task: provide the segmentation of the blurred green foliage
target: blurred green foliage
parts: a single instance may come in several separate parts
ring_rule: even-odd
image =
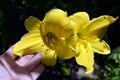
[[[119,80],[120,79],[120,47],[118,47],[116,48],[112,51],[111,55],[108,58],[109,63],[110,61],[114,63],[109,64],[105,65],[105,68],[108,74],[108,79],[110,80],[111,79],[111,80]],[[111,60],[112,60],[112,61]]]
[[[104,72],[102,72],[101,77],[100,77],[96,80],[119,80],[120,78],[120,47],[119,46],[115,48],[114,48],[110,55],[108,55],[106,60],[105,63],[105,67],[103,68]]]
[[[44,17],[45,13],[54,8],[59,8],[63,10],[68,12],[68,15],[70,15],[76,12],[81,11],[85,11],[89,14],[91,19],[102,15],[110,15],[116,17],[116,16],[120,16],[120,2],[117,0],[0,0],[0,52],[1,54],[10,46],[16,43],[21,37],[21,36],[27,32],[24,26],[24,22],[27,17],[32,16],[38,17],[41,21]],[[118,80],[119,76],[117,75],[120,74],[120,50],[119,52],[120,48],[117,46],[120,46],[120,38],[119,40],[120,34],[120,19],[119,19],[109,27],[104,38],[109,44],[111,48],[112,52],[109,56],[101,57],[103,56],[97,55],[98,56],[96,60],[100,65],[101,68],[105,70],[105,73],[108,78],[104,78],[104,76],[100,77],[100,80],[109,80],[109,78],[111,78],[113,80]],[[70,75],[70,68],[63,62],[62,61],[61,67],[56,67],[60,69],[63,73],[63,77],[66,76]],[[101,60],[105,60],[103,62],[99,61]],[[55,80],[57,79],[53,79],[51,80]],[[58,76],[56,75],[55,75],[56,77]],[[60,79],[62,80],[61,77]],[[116,48],[117,47],[119,48]],[[56,70],[57,72],[57,69]],[[46,74],[47,76],[47,73]]]

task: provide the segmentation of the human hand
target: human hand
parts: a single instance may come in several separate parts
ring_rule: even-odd
[[[13,46],[11,47],[4,53],[0,56],[0,80],[36,80],[44,70],[44,68],[45,68],[43,64],[40,64],[41,58],[41,53],[33,54],[26,55],[16,60],[17,56],[15,56],[12,54]]]

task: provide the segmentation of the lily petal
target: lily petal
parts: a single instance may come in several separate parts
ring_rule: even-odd
[[[69,59],[76,56],[77,55],[78,55],[73,47],[65,43],[65,41],[61,40],[59,40],[55,48],[55,50],[57,54],[57,56],[63,59]]]
[[[101,38],[101,36],[102,38],[108,26],[109,25],[118,19],[116,18],[111,17],[113,16],[103,15],[105,16],[101,16],[97,18],[92,19],[88,24],[84,26],[84,28],[87,33],[85,34],[90,35],[95,35]]]
[[[20,56],[20,57],[25,54],[36,53],[40,51],[42,45],[43,47],[44,44],[41,37],[40,36],[40,32],[38,31],[34,31],[36,32],[30,32],[24,35],[19,42],[16,43],[13,49],[13,54]]]
[[[31,16],[29,18],[25,20],[25,26],[28,31],[39,30],[41,23],[41,22],[38,18]]]
[[[59,37],[66,37],[72,34],[73,29],[74,31],[75,23],[73,21],[68,19],[67,14],[67,13],[59,9],[53,9],[49,11],[46,15],[43,21],[42,28],[43,29],[41,29],[43,33],[41,34],[45,35],[49,32],[51,32],[58,36]]]
[[[100,39],[95,39],[97,40],[91,43],[91,44],[94,52],[102,54],[109,54],[110,52],[111,51],[109,46],[104,40],[100,41]]]
[[[85,12],[78,12],[74,14],[68,17],[76,23],[76,28],[77,32],[81,30],[83,26],[87,24],[89,21],[89,15]]]
[[[67,19],[67,12],[62,11],[64,10],[57,9],[53,9],[49,11],[45,16],[43,21],[52,23],[56,24],[63,25],[66,23]]]
[[[80,48],[80,52],[79,56],[74,57],[76,58],[76,62],[80,65],[86,67],[86,73],[90,73],[93,72],[94,56],[93,51],[92,51],[90,43],[86,43],[86,46],[81,44],[80,43],[79,50]]]
[[[45,46],[41,48],[42,50],[42,63],[48,66],[54,66],[56,64],[57,56],[54,50],[50,49],[46,46]]]

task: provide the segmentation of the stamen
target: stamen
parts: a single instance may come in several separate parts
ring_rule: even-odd
[[[55,34],[51,32],[49,32],[45,35],[44,40],[44,41],[46,44],[47,45],[50,47],[54,47],[56,43],[58,40]]]

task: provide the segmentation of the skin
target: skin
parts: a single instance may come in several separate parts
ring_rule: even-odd
[[[11,47],[4,53],[0,56],[0,79],[3,80],[35,80],[41,75],[45,68],[43,64],[40,63],[41,59],[41,53],[33,54],[26,55],[20,58],[17,58],[19,57],[13,55],[12,52],[13,46]]]

